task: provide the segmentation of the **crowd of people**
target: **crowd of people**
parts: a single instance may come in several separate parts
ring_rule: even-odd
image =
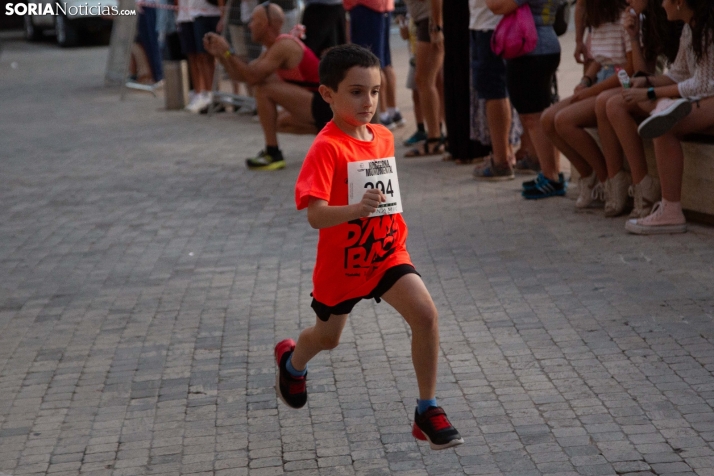
[[[407,124],[396,104],[397,79],[390,52],[390,27],[396,19],[403,38],[409,41],[411,55],[407,85],[412,92],[416,130],[403,144],[409,148],[403,157],[438,156],[461,163],[478,162],[472,175],[480,181],[514,180],[516,173],[537,173],[535,179],[523,182],[523,198],[538,199],[565,195],[568,183],[559,168],[561,152],[579,175],[576,208],[603,206],[606,218],[631,212],[625,228],[636,234],[684,232],[687,224],[680,205],[683,159],[681,137],[714,126],[714,4],[708,0],[577,0],[575,4],[576,61],[583,64],[583,77],[571,96],[559,101],[555,74],[561,59],[560,35],[567,29],[569,0],[405,0],[408,16],[393,18],[394,0],[306,0],[303,14],[295,0],[228,0],[178,0],[177,29],[181,52],[187,56],[195,95],[186,109],[197,113],[210,105],[215,60],[222,64],[232,79],[254,97],[266,147],[246,162],[254,170],[278,170],[286,165],[276,137],[279,131],[317,134],[332,118],[332,110],[319,91],[318,65],[323,54],[334,46],[349,42],[368,48],[379,59],[382,79],[379,109],[373,120],[391,129]],[[494,32],[505,18],[512,17],[526,8],[537,34],[532,48],[507,59],[493,52]],[[658,174],[648,171],[642,138],[654,140]],[[599,142],[590,133],[596,129]]]

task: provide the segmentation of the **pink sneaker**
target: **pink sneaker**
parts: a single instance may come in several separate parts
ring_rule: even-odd
[[[641,123],[638,128],[638,132],[641,137],[645,139],[652,139],[661,136],[667,132],[678,122],[685,117],[691,112],[692,106],[688,99],[681,98],[675,99],[663,98],[658,101],[656,108],[650,114],[650,116]]]
[[[650,215],[644,218],[636,219],[631,219],[626,222],[625,229],[631,233],[644,235],[651,234],[663,234],[684,233],[687,229],[686,219],[683,215],[680,202],[669,202],[664,200],[655,204]]]

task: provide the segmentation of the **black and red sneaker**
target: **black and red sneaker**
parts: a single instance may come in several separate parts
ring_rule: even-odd
[[[415,418],[412,431],[412,434],[416,439],[429,442],[431,449],[436,450],[440,450],[460,445],[464,443],[463,439],[448,419],[444,411],[441,407],[430,406],[427,411],[420,415],[415,409]]]
[[[301,377],[293,377],[287,370],[286,366],[288,359],[294,350],[296,343],[291,339],[286,339],[275,345],[275,357],[278,368],[278,373],[276,376],[276,391],[279,398],[288,406],[296,409],[304,406],[307,400],[306,381],[306,375]]]

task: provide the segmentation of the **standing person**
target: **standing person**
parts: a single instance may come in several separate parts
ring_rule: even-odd
[[[416,27],[415,68],[415,80],[418,91],[422,115],[426,125],[427,138],[422,145],[407,152],[404,157],[417,157],[438,154],[442,153],[444,140],[441,131],[441,109],[440,93],[437,83],[437,79],[441,72],[444,55],[443,34],[441,18],[441,0],[405,0],[408,11]],[[435,14],[435,9],[439,10],[437,18]]]
[[[179,23],[182,47],[189,58],[189,67],[195,94],[193,99],[186,108],[189,112],[198,113],[209,107],[212,102],[212,90],[215,65],[213,57],[204,49],[203,38],[207,33],[215,33],[221,17],[221,10],[224,4],[224,0],[218,0],[218,6],[212,4],[205,0],[188,0],[188,12],[191,23],[183,21],[182,11],[179,12]],[[179,8],[183,2],[179,0]]]
[[[412,264],[406,248],[407,228],[402,216],[396,172],[393,135],[384,126],[369,123],[376,110],[381,82],[379,59],[367,50],[356,45],[344,45],[329,50],[320,63],[320,93],[333,109],[333,118],[316,138],[306,157],[296,183],[296,201],[298,210],[307,208],[307,218],[312,227],[320,230],[313,280],[312,307],[317,315],[315,325],[301,331],[297,344],[291,339],[282,340],[274,347],[277,367],[276,390],[279,398],[291,408],[301,408],[307,401],[306,379],[308,362],[320,352],[336,348],[351,309],[362,299],[384,299],[404,317],[412,330],[412,359],[416,374],[419,393],[412,434],[417,439],[428,440],[432,449],[443,449],[462,444],[463,440],[446,416],[435,397],[439,348],[438,314],[427,289]],[[379,188],[361,187],[365,176],[356,170],[371,170],[383,180],[392,177],[383,193]],[[366,193],[358,192],[348,205],[348,193],[354,186]],[[386,211],[386,195],[397,210]]]
[[[639,127],[639,135],[648,138],[653,138],[655,154],[661,186],[662,200],[654,205],[650,214],[643,218],[630,219],[625,226],[627,231],[637,234],[681,233],[686,231],[687,227],[681,204],[681,195],[684,158],[681,143],[683,135],[699,132],[714,126],[714,3],[710,0],[664,0],[662,4],[670,21],[684,21],[678,54],[672,66],[666,74],[637,79],[632,88],[623,92],[626,103],[651,114]],[[633,117],[629,114],[616,125],[631,131],[637,127]]]
[[[449,132],[447,151],[453,160],[459,163],[470,163],[474,158],[486,156],[491,149],[477,141],[470,138],[470,101],[464,101],[471,96],[470,77],[470,58],[469,49],[462,47],[470,42],[469,25],[470,21],[468,0],[455,0],[443,2],[444,36],[444,103],[446,127]]]
[[[534,183],[534,187],[522,190],[524,198],[541,198],[541,193],[552,195],[564,195],[566,187],[565,179],[559,174],[559,166],[553,145],[543,131],[540,120],[541,113],[551,105],[552,99],[551,89],[554,76],[560,62],[560,45],[553,26],[559,0],[485,0],[489,8],[496,14],[505,15],[511,13],[524,4],[529,5],[536,26],[538,38],[535,49],[526,55],[507,61],[506,72],[509,95],[522,123],[534,145],[542,171]]]
[[[319,59],[324,51],[332,47],[346,43],[346,30],[345,11],[342,4],[342,0],[306,0],[306,4],[302,19],[302,23],[305,27],[305,35],[304,42],[315,54]]]
[[[511,164],[509,138],[512,120],[510,102],[508,97],[506,67],[504,60],[493,53],[490,45],[493,32],[502,17],[490,11],[487,0],[469,0],[470,15],[471,55],[473,86],[479,97],[485,100],[487,121],[491,138],[492,154],[484,164],[475,168],[473,174],[475,179],[489,181],[513,180],[515,175]]]
[[[383,77],[383,86],[381,96],[384,111],[380,113],[380,120],[382,124],[391,129],[404,126],[406,122],[396,105],[396,76],[392,65],[389,39],[390,37],[391,13],[394,9],[394,0],[343,0],[344,7],[350,14],[350,41],[371,50],[380,60]]]

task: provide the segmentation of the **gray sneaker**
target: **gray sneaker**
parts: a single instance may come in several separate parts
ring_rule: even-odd
[[[485,162],[474,169],[473,174],[474,179],[481,181],[502,181],[513,180],[515,177],[514,171],[509,164],[502,166],[496,165],[491,156]]]

